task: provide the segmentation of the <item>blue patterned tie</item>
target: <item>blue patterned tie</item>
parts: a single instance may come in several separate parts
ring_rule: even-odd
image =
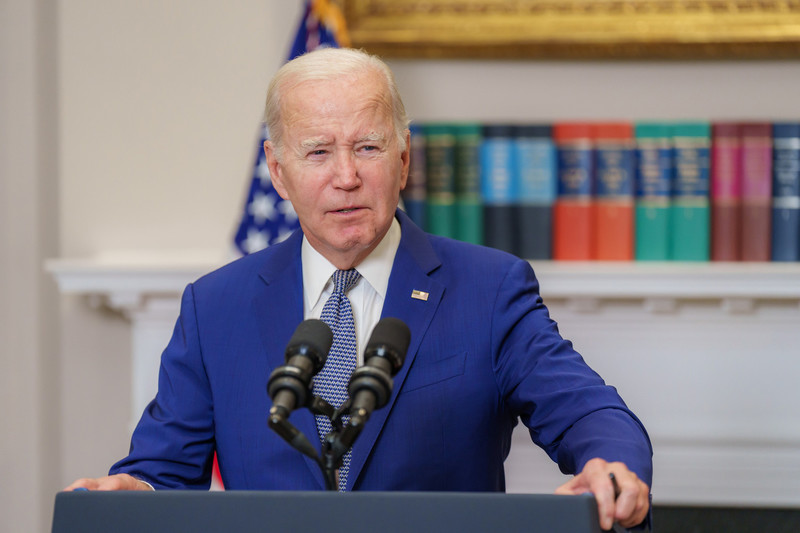
[[[333,331],[333,341],[328,358],[322,370],[313,380],[313,394],[320,396],[337,409],[348,398],[347,387],[351,376],[356,367],[356,337],[354,321],[351,304],[345,293],[362,277],[354,268],[346,271],[338,270],[333,274],[334,290],[322,309],[321,318]],[[351,456],[351,450],[343,457],[343,463],[339,471],[339,491],[345,491]],[[316,418],[318,431],[321,441],[332,430],[331,421],[325,416],[319,414]]]

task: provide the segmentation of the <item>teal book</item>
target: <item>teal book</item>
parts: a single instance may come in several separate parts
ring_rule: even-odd
[[[636,188],[634,223],[635,232],[634,243],[634,259],[644,261],[663,261],[670,259],[669,240],[671,191],[673,178],[673,160],[672,131],[670,125],[663,123],[637,123],[634,128],[637,156]]]
[[[711,133],[710,123],[705,122],[687,123],[673,123],[673,134],[675,177],[670,215],[670,251],[671,259],[679,261],[708,261],[710,256],[710,155]]]
[[[515,224],[514,209],[517,193],[517,176],[514,153],[514,127],[510,125],[485,125],[483,129],[483,140],[481,148],[481,187],[484,204],[484,241],[487,246],[517,254],[517,229]]]
[[[422,229],[426,231],[426,199],[427,195],[426,143],[423,127],[417,124],[410,124],[410,155],[409,174],[406,186],[402,193],[404,209],[411,219],[415,223]]]
[[[552,127],[548,125],[524,125],[517,128],[515,143],[516,166],[519,178],[518,203],[516,207],[516,225],[518,229],[518,255],[524,259],[547,260],[552,259],[552,219],[553,204],[557,195],[558,177],[555,145],[552,136]]]
[[[482,138],[482,126],[477,123],[461,123],[453,125],[455,136],[455,199],[456,221],[456,239],[475,244],[483,244],[483,207],[481,193],[481,178],[480,153]]]
[[[426,151],[426,181],[427,185],[426,210],[426,228],[428,232],[438,235],[457,239],[455,196],[456,189],[455,172],[455,133],[450,123],[430,123],[425,125]]]

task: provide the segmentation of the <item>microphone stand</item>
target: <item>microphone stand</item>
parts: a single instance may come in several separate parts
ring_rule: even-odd
[[[318,454],[316,450],[307,437],[288,421],[288,413],[284,408],[274,406],[270,409],[268,423],[269,427],[273,430],[295,449],[314,460],[321,469],[325,480],[326,490],[338,492],[337,473],[342,464],[344,455],[350,450],[368,418],[368,414],[361,408],[358,413],[351,414],[351,403],[349,399],[337,410],[325,400],[318,396],[313,396],[308,408],[312,414],[326,416],[331,420],[332,431],[327,434],[322,443],[322,453]],[[345,426],[344,417],[353,414]]]

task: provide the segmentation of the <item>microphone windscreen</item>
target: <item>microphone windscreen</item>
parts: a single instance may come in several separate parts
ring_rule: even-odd
[[[333,334],[329,326],[321,320],[317,319],[307,319],[299,324],[289,342],[286,349],[286,354],[287,358],[298,353],[300,351],[311,352],[310,355],[321,360],[320,366],[324,363],[330,350],[333,339]]]
[[[371,354],[376,351],[385,349],[394,353],[394,355],[398,360],[392,362],[396,372],[402,365],[410,342],[411,334],[409,328],[402,320],[391,317],[387,317],[380,320],[373,330],[372,334],[365,350],[365,354]]]

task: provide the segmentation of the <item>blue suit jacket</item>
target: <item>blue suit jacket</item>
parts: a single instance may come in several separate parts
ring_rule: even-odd
[[[502,252],[425,234],[398,210],[402,233],[381,316],[401,318],[411,329],[411,343],[388,405],[373,414],[353,448],[347,488],[358,490],[459,490],[496,491],[504,489],[503,461],[508,456],[512,430],[519,418],[530,429],[531,437],[568,473],[578,472],[591,457],[623,461],[647,483],[652,483],[651,448],[646,432],[612,387],[606,386],[559,333],[540,297],[536,279],[529,263]],[[146,410],[132,438],[130,455],[112,467],[111,473],[126,472],[147,481],[157,488],[208,488],[213,452],[217,452],[224,484],[228,489],[324,489],[324,481],[316,463],[293,449],[266,426],[271,403],[265,387],[271,370],[284,363],[284,348],[297,325],[303,320],[303,293],[300,255],[302,235],[299,231],[283,243],[231,263],[187,286],[173,337],[162,356],[158,395]],[[306,408],[293,412],[289,420],[318,445],[314,418]],[[427,300],[411,298],[413,289],[429,293]]]

